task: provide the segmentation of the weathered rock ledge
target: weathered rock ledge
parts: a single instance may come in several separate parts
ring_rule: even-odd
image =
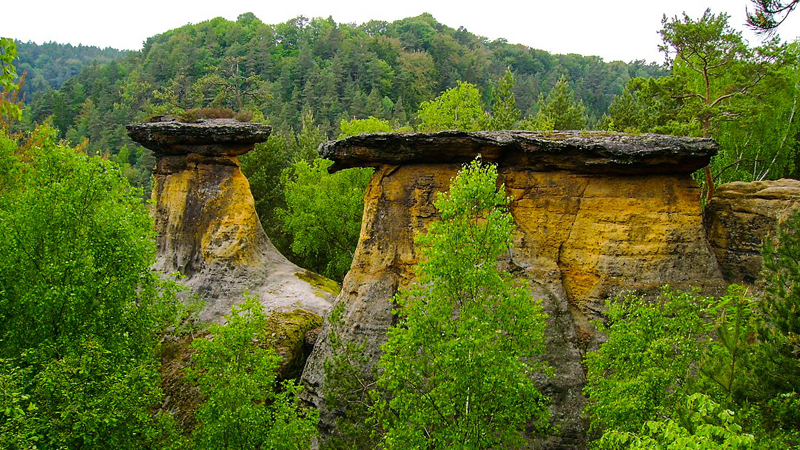
[[[181,280],[189,289],[189,294],[196,294],[206,302],[199,318],[204,321],[217,321],[230,312],[233,305],[243,301],[245,292],[258,296],[266,311],[304,309],[321,316],[328,311],[332,298],[338,290],[336,283],[297,267],[280,254],[267,237],[259,221],[248,182],[241,171],[237,157],[253,149],[256,143],[266,141],[271,129],[264,125],[238,122],[231,119],[209,119],[194,124],[173,121],[135,124],[127,126],[131,138],[154,151],[157,159],[152,196],[155,201],[153,213],[157,235],[158,256],[155,268],[165,273],[179,272],[186,277]]]
[[[186,123],[172,120],[132,124],[127,126],[129,136],[135,141],[159,154],[183,155],[192,153],[210,156],[239,156],[252,150],[254,144],[267,141],[272,129],[266,125],[255,123],[240,122],[233,119],[202,119],[195,123]]]
[[[380,133],[355,136],[325,143],[319,149],[323,157],[334,161],[331,171],[354,167],[377,167],[384,164],[445,163],[460,163],[474,159],[479,153],[483,160],[509,166],[514,165],[540,170],[566,170],[583,173],[639,174],[692,172],[705,166],[718,149],[717,143],[710,139],[647,134],[634,135],[609,132],[592,132],[570,131],[546,132],[512,131],[482,132],[445,131],[434,133]]]
[[[555,377],[540,381],[540,388],[553,399],[552,416],[561,432],[535,448],[580,449],[586,446],[586,425],[580,414],[586,401],[581,393],[585,378],[580,358],[598,341],[590,321],[599,317],[607,297],[627,291],[656,292],[666,283],[680,289],[696,285],[711,293],[722,289],[724,281],[704,233],[698,184],[690,177],[693,171],[706,165],[718,148],[713,140],[667,136],[606,133],[452,132],[361,135],[321,145],[322,156],[334,160],[333,170],[365,166],[376,168],[366,192],[362,231],[353,263],[334,304],[344,303],[342,340],[366,345],[371,366],[379,359],[387,328],[394,323],[392,298],[396,292],[414,282],[412,267],[419,261],[413,238],[438,216],[433,204],[437,192],[445,191],[463,164],[480,154],[484,161],[497,163],[500,180],[514,200],[508,205],[516,223],[514,247],[502,264],[516,276],[530,281],[531,298],[542,299],[548,318],[546,359],[554,367]],[[331,414],[325,409],[323,361],[330,352],[330,324],[325,324],[303,374],[307,399],[321,408],[322,427],[331,426]]]

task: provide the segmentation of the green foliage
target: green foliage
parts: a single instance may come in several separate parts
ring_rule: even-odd
[[[751,13],[748,9],[747,16],[747,22],[750,27],[761,33],[770,33],[783,23],[789,14],[800,4],[800,0],[751,0],[755,7],[755,11]]]
[[[342,139],[346,137],[353,136],[363,133],[391,132],[395,130],[388,121],[380,119],[371,116],[366,119],[354,119],[349,121],[343,120],[340,123],[340,128],[341,132],[338,137],[338,139]]]
[[[587,355],[588,374],[584,393],[591,399],[587,411],[592,420],[591,428],[595,433],[607,429],[637,433],[646,420],[668,419],[679,403],[690,392],[703,346],[700,338],[708,334],[710,327],[701,315],[711,299],[699,298],[691,294],[665,290],[656,301],[649,301],[632,295],[607,304],[607,324],[597,323],[598,331],[608,334],[608,340],[597,351]]]
[[[758,95],[737,100],[735,120],[720,122],[717,130],[712,134],[720,144],[721,152],[712,162],[712,168],[716,180],[721,183],[733,181],[758,181],[796,175],[796,166],[795,162],[800,146],[800,112],[798,108],[800,97],[800,68],[796,58],[793,63],[787,63],[771,71],[763,87],[763,92]],[[795,43],[788,47],[785,54],[795,59],[800,53],[800,44]]]
[[[727,295],[717,299],[707,299],[688,294],[665,293],[656,303],[635,298],[609,304],[608,324],[599,328],[608,334],[608,341],[596,352],[587,357],[588,373],[585,391],[590,400],[588,411],[592,419],[591,429],[602,436],[595,443],[596,448],[793,448],[800,444],[798,404],[800,369],[798,362],[798,325],[795,289],[800,276],[798,261],[800,213],[795,213],[781,224],[777,237],[764,247],[764,292],[755,299],[741,286],[730,286]]]
[[[377,448],[379,443],[380,435],[375,423],[370,418],[376,392],[374,379],[377,379],[377,373],[369,370],[369,356],[365,353],[366,346],[352,341],[345,342],[341,336],[344,326],[343,314],[345,305],[342,301],[334,307],[327,318],[330,325],[328,340],[332,354],[324,360],[325,390],[325,400],[327,408],[333,412],[335,424],[334,432],[320,446],[325,450],[333,450]]]
[[[195,91],[202,100],[202,104],[208,104],[219,107],[235,108],[240,111],[247,107],[254,107],[269,97],[269,87],[259,75],[252,73],[243,73],[247,70],[244,66],[245,58],[242,56],[227,56],[220,62],[220,66],[207,66],[208,74],[198,79],[193,85],[191,89]]]
[[[34,427],[30,425],[29,419],[38,407],[30,402],[30,395],[25,392],[25,371],[16,365],[13,360],[3,359],[0,362],[0,447],[18,450],[32,450],[36,448],[36,442],[39,438]]]
[[[31,136],[28,143],[14,154],[4,154],[2,167],[11,170],[1,177],[12,182],[8,189],[0,191],[0,232],[5,237],[0,243],[0,338],[3,342],[0,358],[17,356],[25,349],[51,348],[58,353],[77,345],[86,337],[93,336],[110,351],[150,351],[155,344],[153,332],[157,330],[166,311],[174,307],[173,291],[150,268],[155,258],[155,246],[148,212],[116,165],[56,143],[54,130],[42,126]],[[8,145],[8,137],[0,137]]]
[[[0,448],[72,448],[99,449],[181,448],[182,441],[170,416],[160,413],[154,415],[152,409],[163,400],[157,359],[153,358],[121,358],[98,342],[90,339],[82,342],[63,357],[36,362],[22,373],[20,368],[9,364],[1,368],[0,378],[18,377],[21,381],[15,390],[4,392],[6,402],[11,400],[14,410],[0,421]],[[24,364],[39,355],[27,353],[16,364]]]
[[[60,88],[68,79],[79,74],[83,69],[93,64],[100,65],[120,60],[129,52],[108,48],[100,48],[93,46],[62,44],[51,42],[40,44],[15,40],[18,52],[15,63],[18,73],[26,73],[26,84],[22,88],[22,93],[28,100],[32,99],[38,94],[51,90]]]
[[[333,279],[341,281],[349,270],[360,234],[364,202],[364,193],[372,173],[372,169],[349,169],[330,174],[327,169],[334,163],[329,160],[317,159],[311,162],[300,160],[293,167],[282,175],[281,180],[285,196],[286,208],[278,211],[286,233],[292,236],[291,250],[302,259],[303,265]]]
[[[712,319],[712,339],[705,348],[699,364],[703,385],[698,388],[712,396],[725,407],[731,408],[747,399],[752,397],[752,393],[759,383],[755,379],[753,367],[759,363],[755,359],[755,349],[752,342],[755,335],[757,300],[750,296],[744,287],[731,284],[727,294],[708,306],[704,312]]]
[[[150,268],[156,258],[149,213],[116,165],[55,142],[55,130],[42,126],[20,143],[0,133],[0,231],[5,237],[0,244],[0,383],[5,388],[0,395],[0,448],[41,448],[130,449],[181,446],[170,417],[153,409],[162,402],[158,364],[154,356],[160,333],[171,324],[179,308],[174,295],[174,284],[163,281]]]
[[[0,38],[0,88],[8,90],[16,88],[17,86],[14,82],[17,76],[13,62],[17,55],[17,50],[14,41],[9,38]]]
[[[275,246],[285,255],[296,262],[301,261],[291,251],[292,238],[284,232],[283,223],[277,212],[286,208],[284,186],[281,182],[281,175],[299,161],[310,161],[317,157],[317,147],[325,139],[318,127],[313,124],[314,118],[310,113],[303,116],[302,127],[299,133],[289,132],[273,132],[266,143],[256,145],[254,150],[240,157],[242,171],[248,179],[255,201],[256,210],[263,227]]]
[[[481,95],[476,86],[470,83],[459,81],[457,87],[449,89],[434,100],[423,102],[417,115],[420,121],[419,130],[426,131],[456,130],[469,131],[477,131],[483,129],[487,121],[487,116],[483,110],[481,102]]]
[[[799,90],[797,65],[798,44],[783,45],[776,39],[768,40],[758,47],[749,47],[738,32],[729,26],[727,14],[716,15],[707,10],[697,21],[685,15],[681,18],[663,19],[661,51],[667,56],[671,74],[661,79],[631,79],[622,95],[616,98],[605,119],[606,127],[613,130],[713,137],[721,144],[721,150],[713,160],[702,182],[753,181],[780,178],[793,172],[800,123],[797,113],[797,99]]]
[[[794,391],[800,393],[800,327],[800,233],[800,213],[795,212],[780,224],[774,239],[765,241],[763,253],[763,274],[765,282],[765,292],[760,309],[763,319],[758,331],[765,355],[762,370],[768,375],[762,378],[761,387],[771,396]]]
[[[270,348],[264,348],[269,339],[267,320],[257,299],[249,298],[243,304],[235,306],[231,314],[226,317],[227,325],[211,325],[212,338],[195,339],[192,344],[196,352],[193,356],[194,366],[189,369],[189,379],[197,382],[204,400],[195,414],[199,424],[193,433],[194,449],[268,448],[277,450],[307,449],[316,430],[317,416],[316,411],[301,408],[299,395],[302,389],[291,381],[285,381],[278,387],[275,379],[281,358]]]
[[[668,20],[666,16],[662,19],[663,28],[660,32],[663,42],[660,49],[666,56],[672,67],[672,76],[679,78],[673,86],[672,97],[681,99],[682,114],[699,121],[704,136],[709,136],[714,123],[724,119],[734,98],[753,95],[753,90],[760,85],[771,63],[776,60],[780,50],[774,40],[757,49],[749,48],[739,33],[728,26],[728,14],[714,15],[707,9],[702,17],[695,21],[686,15]]]
[[[21,111],[18,105],[9,98],[12,91],[19,90],[20,86],[16,82],[17,75],[15,66],[12,64],[17,55],[17,51],[15,43],[12,39],[0,37],[0,118],[7,117],[11,117],[17,120],[21,119]]]
[[[578,130],[587,128],[587,119],[582,101],[575,101],[566,78],[562,76],[547,96],[540,94],[537,104],[537,111],[536,115],[523,121],[521,127],[525,129],[536,130]]]
[[[416,115],[420,104],[457,85],[457,79],[474,84],[488,102],[494,82],[509,68],[514,74],[516,108],[527,113],[534,111],[537,97],[551,90],[561,74],[566,74],[577,98],[581,98],[592,121],[601,116],[630,77],[661,75],[664,71],[657,64],[604,62],[600,58],[575,55],[556,55],[499,40],[490,42],[466,30],[447,27],[428,14],[389,22],[368,22],[362,25],[340,24],[330,19],[299,17],[279,24],[266,24],[251,15],[232,21],[218,18],[177,28],[148,38],[140,52],[120,52],[54,44],[20,44],[19,72],[28,71],[31,88],[25,101],[32,113],[25,121],[26,128],[48,119],[72,145],[86,145],[86,153],[115,155],[126,145],[135,156],[143,149],[129,139],[123,125],[157,115],[179,115],[187,109],[215,106],[249,110],[266,117],[275,134],[294,142],[304,130],[318,129],[322,140],[338,135],[341,120],[376,118],[389,121],[395,129],[403,130]],[[128,160],[128,178],[148,196],[153,163],[151,155],[143,151],[143,158]],[[271,212],[259,211],[265,226],[281,251],[290,253],[288,241],[282,235],[280,222]],[[289,167],[296,161],[289,159],[275,162],[274,166]],[[255,198],[265,206],[273,199]],[[305,116],[312,116],[314,121],[306,125]],[[266,192],[279,183],[263,187]]]
[[[636,133],[650,132],[654,133],[696,136],[701,134],[700,126],[697,121],[680,121],[675,113],[680,109],[680,101],[670,96],[671,85],[677,81],[669,76],[657,79],[649,78],[634,78],[629,81],[621,95],[615,98],[614,102],[610,105],[608,116],[604,117],[605,126],[608,130]]]
[[[672,450],[694,449],[703,450],[732,449],[756,449],[756,439],[752,434],[744,433],[741,426],[735,422],[733,412],[723,408],[708,397],[702,394],[693,394],[685,399],[682,408],[689,412],[686,426],[673,420],[649,421],[643,425],[639,433],[613,431],[605,434],[592,448],[600,450],[643,450],[647,449]]]
[[[384,431],[382,443],[383,448],[461,448],[465,449],[514,448],[523,444],[522,431],[528,423],[539,429],[547,425],[549,400],[534,387],[531,375],[545,369],[535,358],[543,353],[545,318],[540,303],[532,300],[524,283],[517,284],[497,267],[497,259],[509,250],[514,223],[506,208],[509,200],[502,185],[498,189],[496,168],[476,161],[464,168],[452,182],[449,193],[438,197],[435,205],[441,216],[417,241],[423,258],[416,271],[417,283],[397,296],[399,323],[390,329],[379,364],[382,371],[377,383],[381,395],[374,407],[375,419]]]

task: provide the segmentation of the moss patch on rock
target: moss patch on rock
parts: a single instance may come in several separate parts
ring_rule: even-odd
[[[301,309],[296,309],[292,311],[275,311],[268,317],[267,345],[273,348],[282,359],[278,373],[278,379],[290,379],[299,378],[306,361],[312,349],[305,344],[306,333],[321,326],[324,321],[321,317],[309,311]]]
[[[332,280],[310,271],[306,270],[302,272],[296,272],[295,275],[297,278],[310,284],[315,288],[326,293],[328,293],[335,297],[339,294],[341,287],[338,283]]]
[[[196,426],[194,414],[202,400],[199,388],[186,380],[185,368],[191,365],[191,359],[194,352],[190,345],[195,337],[208,337],[207,332],[199,335],[184,335],[177,337],[167,336],[161,346],[159,356],[161,363],[160,373],[161,377],[161,384],[165,397],[160,409],[174,417],[183,433],[188,435]]]

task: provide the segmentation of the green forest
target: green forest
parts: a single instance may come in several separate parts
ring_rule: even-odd
[[[364,194],[373,169],[348,169],[331,174],[316,150],[322,142],[363,133],[524,130],[590,130],[710,137],[720,144],[719,154],[694,176],[703,191],[696,201],[705,206],[721,183],[798,178],[800,167],[800,42],[783,42],[775,32],[799,1],[754,0],[748,22],[765,37],[758,45],[748,43],[723,11],[663,18],[660,33],[666,64],[612,61],[573,54],[559,55],[451,28],[427,14],[390,22],[372,21],[357,25],[301,16],[284,23],[266,24],[250,13],[191,24],[149,38],[138,52],[0,38],[0,301],[0,449],[307,449],[317,438],[319,413],[301,402],[298,380],[279,380],[280,357],[259,342],[268,342],[268,319],[254,298],[243,298],[221,325],[197,325],[197,304],[179,301],[180,281],[153,271],[157,248],[148,209],[155,156],[129,138],[124,125],[168,115],[188,122],[210,109],[272,126],[271,138],[241,159],[263,227],[276,247],[295,263],[341,283],[350,267],[361,228]],[[338,433],[321,442],[321,448],[449,449],[525,448],[524,436],[548,434],[549,400],[530,380],[551,370],[543,363],[545,314],[521,284],[494,264],[509,249],[514,224],[507,207],[509,199],[494,167],[476,161],[466,166],[434,204],[440,216],[417,241],[424,261],[415,269],[419,283],[397,294],[397,323],[390,329],[376,373],[366,374],[357,368],[363,349],[337,339],[342,310],[329,313],[335,357],[325,363],[326,376],[334,381],[325,401],[348,412],[337,417]],[[633,295],[608,300],[605,322],[595,324],[608,340],[585,357],[590,449],[775,449],[800,447],[800,212],[787,219],[764,245],[762,278],[756,289],[733,285],[719,298],[664,289],[657,302]],[[190,338],[192,355],[185,382],[203,398],[188,422],[163,409],[165,342]]]

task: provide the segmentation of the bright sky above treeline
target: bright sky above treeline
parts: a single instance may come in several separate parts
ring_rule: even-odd
[[[0,10],[0,36],[41,43],[49,41],[139,50],[148,37],[191,23],[196,23],[218,17],[234,20],[242,13],[251,12],[267,24],[281,23],[300,15],[308,17],[332,17],[338,23],[361,23],[371,20],[391,21],[428,12],[440,22],[455,29],[462,26],[471,32],[492,40],[501,38],[553,53],[572,53],[601,56],[605,61],[642,59],[662,63],[664,58],[656,49],[661,40],[658,34],[663,14],[671,17],[685,12],[695,19],[708,7],[715,13],[728,12],[731,26],[742,31],[751,44],[757,44],[758,38],[744,26],[746,8],[753,8],[749,0],[575,0],[562,2],[547,0],[440,1],[436,0],[364,1],[297,0],[291,1],[235,0],[222,1],[142,0],[127,2],[88,0],[8,1]],[[795,11],[778,31],[783,40],[792,41],[800,37],[800,11]]]

